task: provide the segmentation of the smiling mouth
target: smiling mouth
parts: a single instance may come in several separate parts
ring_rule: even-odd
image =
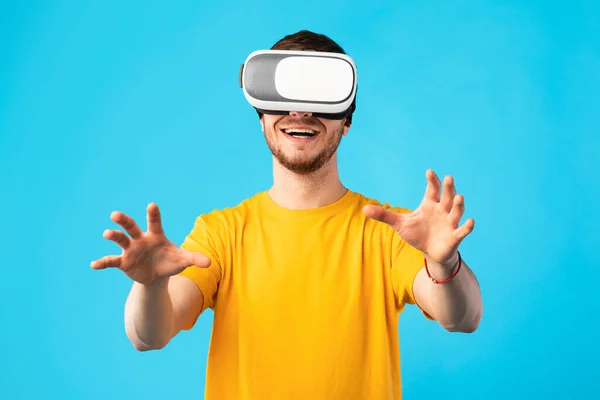
[[[307,138],[314,137],[317,133],[317,131],[310,129],[306,129],[292,128],[290,129],[282,129],[283,132],[290,136],[298,138]]]

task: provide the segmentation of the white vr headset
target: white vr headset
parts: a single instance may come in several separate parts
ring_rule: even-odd
[[[260,50],[251,53],[240,68],[239,83],[247,100],[260,114],[287,114],[291,111],[310,112],[315,116],[330,119],[343,119],[354,111],[356,106],[357,76],[356,67],[352,59],[345,54],[326,52],[283,50]]]

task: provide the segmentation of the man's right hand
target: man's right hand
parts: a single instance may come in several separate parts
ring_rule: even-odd
[[[111,213],[111,219],[122,227],[130,236],[119,230],[105,230],[104,237],[117,243],[122,249],[122,255],[109,255],[91,263],[91,268],[98,270],[109,268],[118,268],[133,280],[142,284],[149,285],[160,279],[175,275],[181,272],[186,268],[193,265],[200,267],[210,267],[210,259],[203,254],[188,251],[177,246],[165,236],[162,225],[160,212],[156,204],[152,203],[147,206],[147,232],[143,232],[132,218],[121,212],[115,212]]]

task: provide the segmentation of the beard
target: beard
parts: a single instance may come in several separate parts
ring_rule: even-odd
[[[323,135],[326,138],[320,138],[321,141],[325,140],[324,146],[315,154],[309,154],[305,151],[299,150],[291,154],[286,154],[278,140],[278,135],[286,135],[277,128],[281,121],[280,121],[273,127],[265,127],[265,138],[268,146],[272,154],[275,158],[283,167],[292,172],[301,175],[308,175],[317,171],[330,161],[340,145],[344,129],[343,125],[331,132],[327,132],[325,127],[316,118],[312,121],[303,120],[303,124],[313,127],[320,132],[319,136]]]

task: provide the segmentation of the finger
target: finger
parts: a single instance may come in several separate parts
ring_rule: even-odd
[[[197,266],[202,268],[206,268],[210,266],[211,262],[210,258],[201,253],[188,250],[180,248],[176,248],[175,251],[177,252],[176,257],[177,257],[176,261],[178,268],[186,268],[192,266]]]
[[[108,229],[103,232],[103,237],[109,240],[113,241],[117,244],[124,250],[128,248],[130,244],[130,239],[122,231],[118,230],[112,230]]]
[[[161,216],[160,211],[158,207],[155,203],[150,203],[147,208],[147,216],[148,232],[155,234],[164,234],[161,220]]]
[[[142,235],[142,231],[132,218],[125,214],[124,213],[115,211],[111,215],[111,219],[125,229],[126,232],[134,239],[140,238]]]
[[[206,268],[210,266],[211,264],[211,259],[203,254],[198,252],[186,251],[186,262],[190,265],[194,265],[202,268]]]
[[[363,213],[368,217],[387,224],[395,228],[400,220],[401,219],[400,215],[395,213],[380,206],[368,205],[363,208]]]
[[[91,269],[99,270],[109,268],[119,268],[122,260],[120,256],[110,255],[111,256],[106,256],[98,260],[92,261],[90,265]]]
[[[459,243],[461,241],[474,230],[474,219],[470,218],[466,220],[464,224],[457,228],[454,232],[455,237],[459,240]]]
[[[465,208],[464,201],[464,197],[461,195],[455,195],[453,203],[452,208],[448,216],[448,220],[455,228],[459,226],[458,225],[464,213]]]
[[[456,194],[456,191],[454,183],[454,179],[450,176],[446,176],[444,179],[443,193],[441,197],[440,206],[445,212],[450,212],[452,206],[453,200]]]
[[[425,194],[425,197],[435,202],[439,202],[440,197],[441,183],[436,173],[433,170],[429,169],[426,172],[426,177],[428,182]]]

